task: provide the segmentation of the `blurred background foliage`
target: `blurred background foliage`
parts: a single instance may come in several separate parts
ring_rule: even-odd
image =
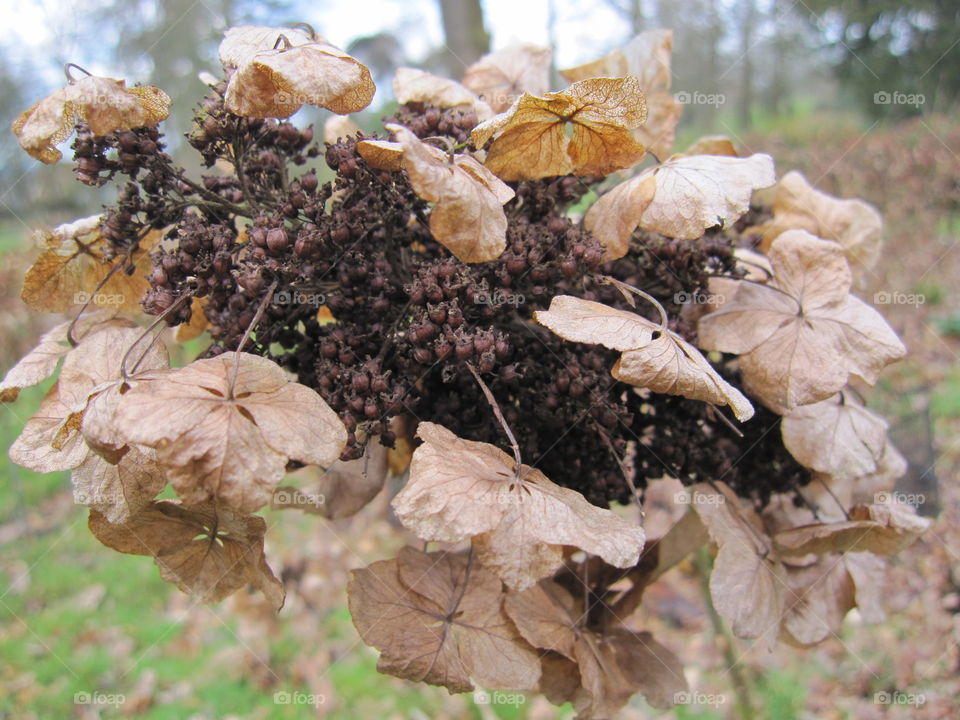
[[[7,127],[17,114],[63,83],[62,65],[71,61],[95,73],[160,86],[173,98],[173,116],[164,126],[170,151],[188,168],[198,163],[182,136],[204,91],[198,72],[218,72],[217,44],[226,27],[247,23],[279,25],[302,21],[366,62],[377,80],[378,97],[358,121],[370,131],[391,111],[390,77],[397,66],[412,65],[459,79],[465,67],[485,52],[518,42],[551,45],[559,68],[598,58],[646,28],[674,29],[673,92],[716,99],[685,106],[677,149],[703,133],[726,133],[748,152],[771,151],[781,173],[798,168],[818,187],[837,196],[866,198],[886,215],[886,251],[864,297],[893,292],[919,294],[924,303],[879,308],[911,349],[909,358],[889,371],[867,400],[892,421],[893,437],[912,467],[898,489],[923,495],[920,512],[940,515],[930,534],[895,562],[888,579],[889,622],[868,629],[852,616],[840,637],[806,653],[780,647],[772,657],[741,644],[735,648],[759,718],[955,718],[960,690],[960,488],[960,309],[960,131],[954,119],[960,85],[960,2],[940,0],[407,0],[5,0],[0,53],[0,123]],[[344,604],[346,570],[391,555],[402,541],[387,517],[385,493],[362,516],[338,522],[267,511],[268,555],[288,586],[288,603],[278,618],[242,594],[218,607],[198,607],[163,581],[147,559],[116,554],[99,546],[86,530],[84,509],[73,504],[66,474],[36,476],[0,458],[0,720],[135,717],[203,720],[297,718],[554,718],[559,713],[541,698],[513,706],[485,704],[376,674],[376,653],[359,642]],[[18,296],[24,270],[35,256],[28,231],[98,211],[111,197],[75,182],[68,159],[53,167],[38,166],[4,130],[0,142],[0,368],[3,373],[57,318],[27,313]],[[682,568],[663,591],[644,598],[644,611],[657,638],[680,655],[695,690],[732,697],[731,679],[704,609],[695,568]],[[0,444],[7,448],[39,403],[45,388],[34,388],[0,411]],[[880,708],[873,702],[874,692],[922,692],[929,700],[921,707]],[[676,718],[731,718],[733,702],[717,707],[685,706],[668,714]],[[124,693],[121,707],[76,705],[75,692]],[[324,705],[277,705],[274,692],[322,693]],[[623,718],[662,717],[637,699]],[[294,120],[319,127],[326,114],[307,107]]]

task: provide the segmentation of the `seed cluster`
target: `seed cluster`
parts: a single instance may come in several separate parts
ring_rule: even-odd
[[[633,494],[620,458],[634,457],[636,488],[668,473],[688,483],[721,478],[743,494],[764,502],[771,492],[800,486],[810,478],[782,447],[774,415],[762,410],[745,426],[742,440],[703,403],[639,390],[614,380],[609,373],[618,355],[603,348],[566,342],[532,321],[533,311],[547,308],[554,295],[571,294],[623,308],[630,307],[617,289],[596,279],[606,274],[647,291],[661,302],[671,317],[671,329],[693,341],[696,327],[681,314],[683,298],[704,290],[710,274],[736,275],[732,249],[742,241],[737,228],[716,229],[694,242],[637,231],[625,257],[603,265],[603,247],[567,214],[600,180],[569,176],[514,184],[516,197],[505,206],[509,224],[506,251],[495,261],[468,265],[457,260],[430,236],[428,205],[416,195],[403,173],[370,168],[356,150],[357,137],[321,148],[310,129],[300,130],[289,122],[235,117],[224,109],[221,84],[201,103],[189,141],[210,168],[228,163],[234,172],[210,174],[195,183],[171,162],[156,131],[140,129],[96,138],[81,131],[75,144],[78,178],[98,186],[118,173],[128,176],[117,203],[106,210],[102,233],[117,252],[126,251],[150,228],[169,228],[164,244],[153,252],[144,310],[176,324],[190,320],[192,309],[185,296],[201,299],[212,341],[208,356],[235,349],[262,307],[262,317],[244,349],[272,358],[317,391],[342,419],[350,433],[343,459],[357,458],[372,439],[392,447],[398,427],[390,420],[403,414],[444,425],[462,437],[506,446],[503,433],[469,369],[480,371],[515,434],[525,462],[539,468],[556,483],[579,490],[595,505],[629,501]],[[446,138],[451,148],[467,142],[476,114],[409,102],[388,119],[411,128],[418,136]],[[719,361],[718,370],[735,381],[736,368]],[[656,319],[656,309],[641,302],[636,310]],[[335,175],[322,183],[321,159]]]

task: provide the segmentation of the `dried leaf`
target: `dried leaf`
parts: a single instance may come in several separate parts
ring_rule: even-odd
[[[535,320],[563,338],[575,342],[600,344],[623,353],[611,372],[616,379],[657,392],[676,395],[721,405],[729,405],[739,420],[749,419],[753,414],[752,405],[739,391],[720,377],[699,351],[674,332],[667,330],[637,314],[571,296],[553,297],[549,310],[534,312]]]
[[[606,248],[604,261],[617,259],[626,253],[632,233],[638,227],[676,238],[693,239],[701,237],[706,229],[719,225],[730,225],[749,209],[750,198],[754,190],[774,184],[775,178],[773,160],[768,154],[757,154],[744,158],[715,155],[699,155],[687,156],[677,154],[662,164],[648,169],[602,196],[589,210],[584,221],[585,225]]]
[[[432,74],[418,69],[402,67],[397,69],[393,82],[394,93],[398,103],[403,104],[414,102],[424,103],[441,108],[469,108],[475,112],[480,122],[489,118],[494,114],[490,106],[466,87],[453,80]]]
[[[513,458],[491,444],[461,439],[442,426],[422,421],[417,433],[425,442],[414,452],[408,482],[391,503],[400,521],[420,538],[431,541],[458,542],[473,539],[480,564],[496,572],[510,588],[521,589],[554,572],[562,563],[564,546],[573,546],[598,556],[616,567],[628,567],[636,563],[645,537],[642,529],[612,512],[589,504],[580,493],[555,485],[539,471],[523,464],[516,478]]]
[[[471,140],[475,148],[482,148],[492,136],[493,141],[488,150],[486,166],[504,181],[528,180],[573,173],[579,175],[603,175],[635,165],[644,155],[644,148],[632,138],[631,131],[645,123],[647,114],[644,96],[635,78],[597,78],[574,83],[564,91],[537,96],[525,93],[505,112],[479,125],[472,131]],[[566,134],[566,122],[573,124],[571,137]]]
[[[884,366],[904,356],[906,349],[876,310],[849,294],[851,275],[840,246],[798,230],[785,232],[774,241],[769,254],[775,277],[766,286],[742,282],[734,296],[717,311],[704,316],[697,324],[701,348],[741,354],[740,365],[748,391],[777,412],[827,399],[846,386],[850,375],[856,375],[873,385]]]
[[[522,689],[533,687],[540,673],[538,656],[521,638],[502,609],[502,585],[495,575],[473,563],[465,554],[425,553],[405,546],[396,559],[376,562],[366,568],[352,571],[347,591],[351,617],[364,642],[382,651],[377,670],[399,677],[447,687],[451,693],[472,690],[471,678],[489,688]]]
[[[887,444],[887,422],[881,417],[862,406],[851,394],[842,393],[821,402],[796,407],[785,414],[780,426],[784,445],[797,461],[806,467],[842,479],[863,476],[876,470]]]
[[[718,613],[730,622],[733,631],[738,637],[762,640],[764,646],[772,648],[775,643],[784,605],[785,570],[773,553],[773,544],[763,531],[759,521],[752,509],[743,507],[738,497],[724,483],[716,482],[717,491],[705,482],[691,487],[691,504],[705,525],[710,536],[719,549],[710,578],[711,598]]]
[[[529,45],[513,45],[485,55],[466,69],[462,84],[491,105],[494,112],[504,112],[521,94],[541,95],[549,90],[552,55],[552,49]]]
[[[126,442],[154,448],[176,491],[187,504],[198,504],[214,497],[236,512],[250,513],[267,504],[290,459],[325,466],[335,462],[348,439],[343,423],[315,391],[289,380],[284,370],[270,360],[242,352],[232,398],[229,393],[236,353],[225,353],[214,358],[195,361],[183,368],[157,375],[129,389],[119,400],[114,421]]]
[[[363,64],[322,39],[312,40],[304,32],[291,33],[289,28],[247,27],[229,28],[220,48],[221,59],[225,66],[237,67],[228,82],[225,100],[227,110],[240,116],[288,118],[306,104],[322,107],[341,115],[359,111],[369,106],[375,92],[375,87],[368,69]]]
[[[127,89],[123,80],[92,76],[83,76],[36,103],[14,121],[12,129],[23,149],[33,157],[49,164],[57,162],[63,154],[55,147],[70,136],[78,122],[85,121],[94,135],[102,136],[114,131],[156,125],[169,115],[170,98],[161,90],[146,85]]]
[[[189,506],[166,500],[154,502],[121,524],[111,524],[96,510],[91,511],[88,524],[91,531],[101,543],[122,553],[152,556],[160,569],[161,577],[204,603],[217,602],[250,584],[260,590],[277,611],[283,606],[285,592],[282,584],[272,572],[266,561],[263,545],[266,524],[261,517],[239,515],[222,506],[218,507],[211,503]]]
[[[785,231],[793,229],[805,230],[818,237],[839,242],[852,266],[866,270],[872,268],[879,258],[882,238],[882,216],[873,206],[859,199],[838,199],[813,188],[802,174],[796,171],[792,171],[783,176],[776,186],[773,207],[774,217],[771,221],[755,229],[763,232],[763,249],[769,248],[775,238]]]
[[[507,220],[502,206],[513,197],[514,192],[482,165],[468,155],[450,155],[421,141],[403,126],[388,124],[386,128],[395,134],[402,153],[401,162],[409,177],[411,185],[420,197],[435,204],[430,213],[429,223],[432,235],[462,262],[487,262],[500,256],[506,245]],[[380,142],[360,142],[362,157],[375,166],[393,169],[397,151]]]
[[[42,312],[65,312],[83,305],[89,300],[91,305],[103,307],[122,312],[140,312],[140,299],[149,288],[146,277],[138,272],[128,275],[123,267],[117,269],[98,290],[98,286],[107,276],[116,262],[123,262],[122,258],[107,260],[109,245],[99,232],[101,216],[91,216],[58,227],[48,234],[38,236],[43,252],[25,274],[21,298],[32,309]],[[149,252],[160,239],[160,232],[154,232],[147,236],[130,258],[127,266],[148,268],[150,263]]]

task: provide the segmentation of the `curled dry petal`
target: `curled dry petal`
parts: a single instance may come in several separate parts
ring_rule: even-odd
[[[126,442],[154,448],[177,493],[191,505],[215,498],[236,512],[249,513],[267,505],[290,460],[327,466],[336,461],[348,437],[343,423],[315,391],[290,380],[281,367],[267,359],[246,353],[225,353],[217,357],[195,361],[186,367],[152,377],[130,388],[118,401],[114,422]],[[231,381],[237,360],[239,367],[231,396]]]
[[[638,227],[676,238],[693,239],[701,237],[708,228],[734,223],[748,208],[753,191],[773,184],[775,180],[773,159],[767,154],[756,154],[746,158],[717,155],[675,155],[662,164],[648,169],[602,196],[590,209],[585,218],[585,225],[606,248],[603,260],[608,261],[621,257],[626,253],[632,233]]]
[[[571,701],[580,718],[612,717],[636,693],[642,694],[650,705],[660,708],[673,707],[678,694],[687,691],[687,686],[680,663],[672,652],[655,641],[649,632],[636,632],[620,625],[604,629],[583,627],[584,610],[567,590],[551,580],[545,580],[521,593],[508,593],[505,602],[506,611],[522,635],[533,647],[565,657],[569,663],[557,663],[554,657],[544,666],[544,681],[550,689],[549,699],[557,704]],[[561,681],[555,676],[558,672],[567,674],[567,681]]]
[[[717,611],[730,622],[734,633],[739,637],[762,640],[765,646],[772,648],[776,641],[784,604],[785,573],[783,565],[777,560],[773,552],[773,543],[763,531],[759,520],[753,510],[742,506],[739,498],[722,481],[711,485],[703,483],[693,486],[691,500],[692,505],[706,527],[711,538],[719,547],[710,578],[711,598]]]
[[[394,93],[397,101],[402,104],[413,102],[423,103],[442,108],[455,108],[460,107],[472,109],[480,122],[489,118],[494,114],[490,106],[469,89],[453,80],[432,74],[418,69],[401,67],[397,69],[393,82]]]
[[[109,245],[100,232],[100,216],[90,216],[58,227],[51,232],[38,234],[37,240],[43,251],[26,273],[21,297],[28,306],[40,312],[64,312],[88,303],[122,312],[139,312],[140,300],[149,287],[145,274],[151,263],[149,252],[161,239],[161,233],[155,230],[146,236],[129,258],[108,259]],[[124,263],[124,267],[113,269],[116,263]],[[134,272],[130,274],[124,271],[132,265]]]
[[[152,556],[159,568],[162,578],[205,603],[217,602],[248,585],[258,588],[277,611],[283,606],[285,592],[282,584],[273,573],[267,563],[263,546],[266,524],[262,518],[255,516],[244,517],[213,503],[189,506],[170,501],[156,501],[142,509],[123,523],[113,524],[95,510],[91,511],[88,523],[91,532],[105,545],[123,553]]]
[[[697,326],[701,348],[741,354],[740,362],[747,390],[777,412],[827,399],[843,388],[852,374],[873,385],[883,367],[904,356],[906,349],[878,312],[850,294],[851,275],[841,247],[837,243],[816,238],[803,230],[785,232],[775,240],[768,255],[775,275],[767,285],[744,282],[720,309],[701,318]]]
[[[12,129],[22,148],[35,158],[49,164],[58,161],[63,154],[55,147],[70,136],[79,121],[87,122],[93,135],[102,136],[114,131],[156,125],[169,115],[170,98],[163,91],[151,86],[139,86],[127,89],[123,80],[92,76],[85,76],[56,91],[34,105],[15,120]]]
[[[513,191],[481,164],[468,155],[450,155],[437,148],[422,142],[410,131],[399,125],[387,124],[388,128],[400,142],[364,141],[358,144],[360,154],[372,166],[393,171],[401,166],[407,173],[412,187],[421,198],[435,204],[430,213],[429,223],[432,235],[462,262],[487,262],[500,256],[506,246],[507,219],[502,206],[514,196]]]
[[[611,372],[616,379],[657,392],[676,395],[721,405],[729,405],[739,421],[749,419],[753,414],[753,406],[738,390],[721,378],[699,351],[674,332],[667,330],[637,314],[571,296],[555,296],[548,311],[535,311],[535,320],[566,340],[583,343],[600,344],[623,353]]]
[[[354,138],[363,131],[348,115],[332,115],[325,120],[323,128],[324,141],[331,144],[335,144],[342,139],[349,139]]]
[[[364,642],[381,650],[378,671],[404,678],[447,687],[450,692],[463,692],[473,689],[471,678],[489,688],[524,689],[533,687],[540,674],[538,655],[525,642],[504,612],[502,605],[502,586],[496,575],[472,562],[467,554],[424,553],[406,546],[395,559],[376,562],[365,568],[352,571],[347,590],[349,606],[353,621]]]
[[[790,171],[776,185],[772,209],[775,216],[771,221],[753,230],[762,232],[764,250],[768,249],[775,238],[785,231],[793,229],[805,230],[819,237],[838,242],[842,247],[851,265],[862,271],[867,271],[874,266],[879,258],[882,239],[882,218],[879,212],[870,204],[858,199],[839,199],[814,189],[800,172]]]
[[[89,453],[84,461],[74,469],[71,475],[71,483],[75,502],[97,511],[110,523],[124,523],[148,506],[166,485],[166,477],[159,466],[153,461],[153,452],[144,452],[131,447],[115,464],[95,453]]]
[[[442,542],[460,542],[473,539],[480,564],[496,572],[510,588],[522,589],[553,572],[562,564],[564,546],[577,547],[618,567],[628,567],[636,562],[644,541],[643,529],[610,511],[589,504],[580,493],[555,485],[539,471],[523,464],[516,472],[514,459],[493,445],[461,439],[442,426],[421,421],[417,433],[425,442],[414,452],[408,482],[392,503],[400,521],[421,539]]]
[[[810,469],[842,479],[860,477],[875,471],[887,446],[887,423],[883,418],[865,408],[849,393],[841,393],[835,397],[816,403],[796,407],[785,414],[780,426],[784,445],[797,461]]]
[[[850,512],[850,520],[805,525],[778,533],[774,536],[774,544],[781,556],[803,556],[811,553],[820,554],[831,552],[869,552],[886,556],[896,554],[916,540],[930,525],[930,521],[915,514],[909,506],[883,505],[857,505]]]
[[[552,55],[551,49],[530,45],[513,45],[485,55],[466,69],[463,81],[464,85],[488,103],[495,112],[503,112],[522,94],[541,95],[549,90]]]
[[[237,27],[229,29],[219,51],[224,66],[236,68],[229,80],[224,103],[228,111],[241,116],[288,118],[305,104],[322,107],[341,115],[360,111],[369,105],[376,90],[368,68],[359,61],[322,39],[311,39],[304,32],[290,33],[288,28]]]
[[[645,151],[630,132],[642,125],[647,118],[646,101],[635,78],[595,78],[574,83],[564,91],[537,96],[525,93],[506,111],[477,126],[470,136],[475,148],[481,148],[493,137],[486,159],[486,166],[504,181],[528,180],[573,173],[579,175],[603,175],[635,165],[642,159]],[[572,135],[567,136],[566,125],[573,124]]]

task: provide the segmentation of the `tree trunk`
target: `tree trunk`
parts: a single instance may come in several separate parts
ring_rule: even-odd
[[[751,122],[751,111],[754,100],[752,47],[756,23],[756,8],[754,0],[741,0],[741,9],[740,62],[741,66],[739,115],[740,127],[744,129],[748,128]]]
[[[445,38],[444,60],[449,76],[455,78],[461,77],[467,67],[489,51],[490,47],[490,36],[485,27],[482,7],[480,0],[438,0],[441,12]]]

